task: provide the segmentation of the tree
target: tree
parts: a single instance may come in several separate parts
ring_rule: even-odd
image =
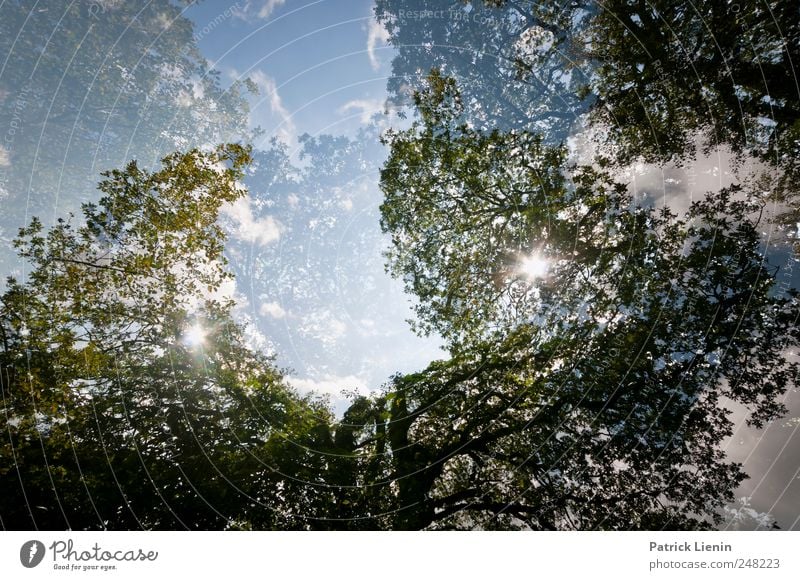
[[[797,292],[776,292],[775,273],[761,246],[759,227],[765,200],[739,185],[709,194],[682,216],[636,203],[623,184],[616,183],[602,163],[593,167],[565,165],[563,149],[545,146],[540,137],[521,131],[483,133],[460,123],[449,105],[459,100],[453,81],[432,75],[429,92],[416,96],[421,119],[408,130],[388,133],[390,157],[382,173],[384,229],[391,235],[390,268],[420,300],[421,329],[441,332],[448,340],[453,358],[394,381],[381,401],[387,401],[385,428],[391,479],[397,482],[394,525],[401,528],[524,527],[539,529],[605,529],[706,528],[719,521],[721,508],[745,475],[739,465],[727,462],[718,444],[732,432],[727,400],[747,406],[751,425],[760,426],[784,411],[778,397],[794,382],[798,366],[784,355],[799,343]],[[377,426],[362,435],[377,438]]]
[[[704,153],[727,147],[735,156],[735,167],[740,170],[748,159],[767,164],[750,187],[766,187],[780,207],[775,223],[794,229],[799,220],[797,182],[800,153],[800,91],[795,64],[800,60],[800,15],[792,3],[767,0],[690,2],[618,0],[603,3],[586,0],[533,3],[504,0],[453,2],[436,11],[415,0],[383,0],[376,5],[376,16],[385,25],[397,53],[389,86],[392,100],[406,104],[425,84],[424,78],[432,69],[457,81],[464,99],[463,120],[483,131],[521,129],[539,134],[551,146],[587,129],[608,160],[622,167],[640,160],[653,164],[686,163],[696,156],[698,145]]]
[[[591,98],[585,99],[577,94],[590,72],[563,46],[562,31],[581,26],[568,7],[576,3],[549,2],[545,3],[452,0],[435,5],[419,0],[377,0],[375,10],[376,18],[387,30],[390,42],[398,53],[392,62],[392,74],[387,85],[391,102],[396,105],[411,105],[414,92],[423,88],[429,71],[434,70],[457,81],[464,103],[463,120],[482,130],[525,129],[542,134],[549,143],[559,143],[567,138],[591,103]]]
[[[563,194],[567,183],[561,171],[566,152],[561,148],[548,148],[537,135],[522,131],[485,133],[457,125],[459,97],[454,81],[432,73],[430,93],[416,97],[423,122],[408,131],[388,132],[385,139],[392,152],[380,175],[386,201],[381,206],[383,229],[392,235],[392,246],[387,255],[392,273],[406,282],[407,289],[420,298],[416,323],[425,334],[435,331],[452,342],[483,335],[499,324],[506,328],[528,314],[535,296],[526,280],[517,274],[519,264],[535,251],[535,241],[547,234],[535,227],[574,202]]]
[[[249,138],[247,97],[256,87],[247,81],[225,84],[201,54],[197,44],[200,34],[184,14],[189,2],[151,1],[105,2],[44,0],[34,3],[14,1],[0,5],[0,54],[3,60],[0,77],[0,202],[4,207],[0,235],[9,246],[18,228],[26,225],[34,214],[48,225],[88,201],[101,172],[137,159],[141,168],[150,169],[168,152]],[[2,276],[8,275],[11,264],[4,263]],[[3,252],[3,261],[14,253]]]
[[[709,1],[691,2],[615,0],[599,3],[586,0],[532,3],[503,0],[453,2],[436,12],[415,0],[383,0],[376,5],[376,16],[387,27],[391,42],[397,49],[390,90],[394,97],[409,103],[414,91],[424,87],[426,74],[434,69],[458,82],[466,105],[465,117],[478,129],[526,129],[540,133],[552,144],[565,139],[576,118],[590,107],[589,122],[603,127],[607,143],[615,145],[617,160],[623,164],[640,157],[653,162],[685,159],[693,154],[698,132],[706,149],[726,144],[736,152],[754,155],[778,166],[796,167],[800,97],[793,63],[800,59],[800,15],[790,3],[759,0],[732,3]],[[558,119],[572,120],[557,131]],[[550,126],[537,124],[550,118]]]
[[[661,2],[629,2],[620,0],[606,3],[597,12],[589,31],[576,39],[585,43],[585,56],[598,63],[596,75],[584,90],[598,96],[593,111],[594,120],[607,126],[610,140],[619,145],[623,161],[642,156],[650,162],[693,155],[695,135],[700,133],[705,148],[727,145],[735,152],[754,155],[770,163],[796,171],[800,133],[800,93],[793,64],[800,58],[800,13],[788,3],[758,0],[736,3],[706,1],[687,3]]]
[[[234,302],[225,287],[232,279],[222,255],[224,235],[217,221],[220,208],[245,194],[238,182],[250,157],[249,150],[236,144],[205,152],[194,150],[165,157],[162,169],[149,173],[132,161],[124,170],[110,171],[99,187],[104,196],[98,203],[83,205],[84,224],[78,227],[63,219],[47,231],[37,219],[21,231],[16,246],[31,268],[23,280],[10,279],[0,302],[2,400],[3,464],[0,516],[4,528],[22,529],[158,528],[162,529],[244,527],[304,528],[310,525],[319,457],[314,451],[332,418],[321,402],[299,397],[285,383],[270,359],[251,350],[230,312]]]

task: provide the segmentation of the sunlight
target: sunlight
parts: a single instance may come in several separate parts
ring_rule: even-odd
[[[549,261],[544,258],[540,255],[535,253],[524,258],[520,261],[519,270],[521,273],[530,279],[542,278],[547,275],[549,267]]]
[[[183,337],[185,344],[191,348],[197,348],[202,346],[205,342],[207,333],[204,327],[197,321],[193,326],[186,330]]]

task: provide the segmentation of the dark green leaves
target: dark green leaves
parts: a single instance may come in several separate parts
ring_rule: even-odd
[[[458,101],[439,89],[446,85],[435,75],[419,122],[408,130],[387,135],[392,152],[382,174],[384,228],[391,234],[390,267],[417,298],[420,329],[441,333],[449,342],[452,358],[395,381],[392,392],[403,404],[390,406],[389,441],[409,451],[395,454],[394,473],[401,481],[397,497],[401,510],[395,524],[404,527],[531,527],[536,529],[703,528],[718,520],[720,510],[744,477],[739,465],[727,463],[718,445],[733,432],[724,402],[732,400],[748,408],[748,421],[759,427],[785,410],[779,400],[799,368],[785,356],[800,340],[794,321],[800,312],[796,293],[776,294],[775,271],[763,254],[760,231],[765,201],[761,193],[740,185],[708,193],[682,216],[637,203],[603,166],[569,166],[561,149],[544,146],[540,137],[519,131],[485,133],[450,123],[448,113],[426,109]],[[402,484],[402,476],[413,473],[415,482]]]

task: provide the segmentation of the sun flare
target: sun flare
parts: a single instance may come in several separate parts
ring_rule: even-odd
[[[530,279],[536,279],[545,277],[549,270],[550,262],[538,254],[533,254],[523,258],[520,262],[519,269],[520,273]]]
[[[198,322],[186,330],[183,337],[184,343],[191,348],[196,348],[204,346],[207,335],[205,328]]]

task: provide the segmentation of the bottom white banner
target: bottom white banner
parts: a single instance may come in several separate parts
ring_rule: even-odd
[[[423,579],[435,577],[460,579],[518,577],[539,578],[565,574],[607,578],[800,578],[799,532],[468,532],[464,533],[340,532],[5,532],[0,533],[0,572],[3,578],[32,578],[67,577],[80,579],[161,577],[166,578],[181,576],[191,578],[249,577],[350,579],[367,576],[383,579]]]

